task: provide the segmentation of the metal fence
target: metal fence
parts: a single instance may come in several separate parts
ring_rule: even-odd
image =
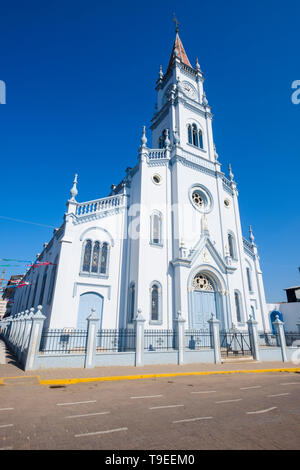
[[[286,345],[289,346],[300,347],[300,332],[285,332]]]
[[[211,334],[210,331],[206,330],[185,330],[184,341],[184,347],[187,349],[196,350],[200,349],[211,348],[213,343],[212,342]]]
[[[258,335],[259,339],[259,343],[260,347],[276,347],[280,345],[279,339],[277,333],[269,333],[259,332]]]
[[[177,332],[173,330],[144,330],[144,350],[149,351],[167,351],[176,349],[177,337]]]
[[[252,355],[250,339],[249,333],[245,331],[220,331],[220,338],[221,356],[239,356]]]
[[[136,333],[134,329],[106,329],[102,330],[98,330],[96,337],[96,352],[118,352],[135,351]]]
[[[40,354],[69,354],[84,353],[86,352],[87,336],[87,330],[63,329],[47,329],[42,332],[40,347]]]

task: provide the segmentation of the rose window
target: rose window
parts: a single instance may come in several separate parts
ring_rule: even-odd
[[[194,279],[193,284],[194,287],[199,290],[208,291],[214,291],[214,288],[210,280],[203,274],[197,274]]]

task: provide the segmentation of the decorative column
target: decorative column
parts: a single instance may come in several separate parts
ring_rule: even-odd
[[[97,328],[97,324],[99,325],[100,318],[96,316],[96,311],[93,307],[91,310],[91,314],[87,317],[88,326],[87,333],[87,339],[86,350],[85,363],[84,367],[86,368],[90,368],[94,367],[95,362],[96,350],[96,342]]]
[[[279,319],[279,315],[276,315],[276,319],[273,323],[276,333],[277,341],[279,346],[281,347],[282,357],[283,362],[287,362],[286,345],[284,330],[284,322],[283,322]]]
[[[211,314],[211,318],[212,319],[208,320],[211,338],[212,346],[214,350],[214,362],[217,364],[221,363],[221,355],[220,340],[220,336],[219,329],[220,321],[215,317],[214,313]]]
[[[29,310],[25,310],[24,318],[25,322],[24,331],[19,360],[21,360],[23,353],[26,351],[30,334],[32,323],[31,319],[32,319],[34,313],[34,309],[32,308]]]
[[[249,336],[250,340],[250,344],[253,357],[256,361],[260,361],[260,356],[259,341],[257,327],[258,322],[254,320],[252,314],[250,314],[249,319],[247,322],[248,326]]]
[[[144,363],[144,325],[145,319],[143,318],[141,313],[142,311],[141,309],[137,309],[137,314],[134,321],[135,322],[136,342],[136,349],[135,366],[142,366]]]
[[[186,320],[182,318],[181,311],[179,310],[177,314],[177,319],[176,317],[175,321],[177,324],[176,330],[177,332],[177,339],[178,359],[178,364],[180,365],[184,364],[184,344],[185,324]]]
[[[42,305],[38,305],[36,313],[32,317],[32,324],[29,341],[27,355],[26,360],[24,365],[24,369],[27,370],[34,369],[35,365],[35,361],[38,354],[41,340],[41,338],[44,322],[46,318],[42,313]]]

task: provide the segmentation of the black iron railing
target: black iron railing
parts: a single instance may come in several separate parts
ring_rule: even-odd
[[[279,339],[277,333],[269,333],[259,332],[258,335],[259,339],[259,343],[260,347],[276,347],[280,345]]]
[[[108,329],[98,330],[96,337],[96,353],[105,352],[118,352],[135,351],[136,334],[134,329],[127,329]]]
[[[42,332],[40,347],[40,353],[45,354],[57,354],[84,353],[86,352],[87,336],[87,330],[65,329],[47,329]]]
[[[144,330],[144,350],[149,351],[168,351],[176,349],[177,337],[177,332],[173,330]]]
[[[288,346],[300,347],[300,332],[285,332],[285,338],[287,347]]]
[[[220,338],[221,356],[239,356],[252,355],[250,337],[248,332],[240,331],[220,331]]]
[[[185,330],[184,343],[185,348],[192,350],[196,350],[200,349],[211,348],[213,343],[212,342],[211,334],[210,331],[206,330]]]

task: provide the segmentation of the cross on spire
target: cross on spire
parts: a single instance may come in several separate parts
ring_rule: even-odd
[[[179,28],[178,27],[180,24],[177,19],[175,15],[175,13],[172,15],[174,15],[173,20],[176,26],[176,29],[175,30],[177,34],[179,32]]]

